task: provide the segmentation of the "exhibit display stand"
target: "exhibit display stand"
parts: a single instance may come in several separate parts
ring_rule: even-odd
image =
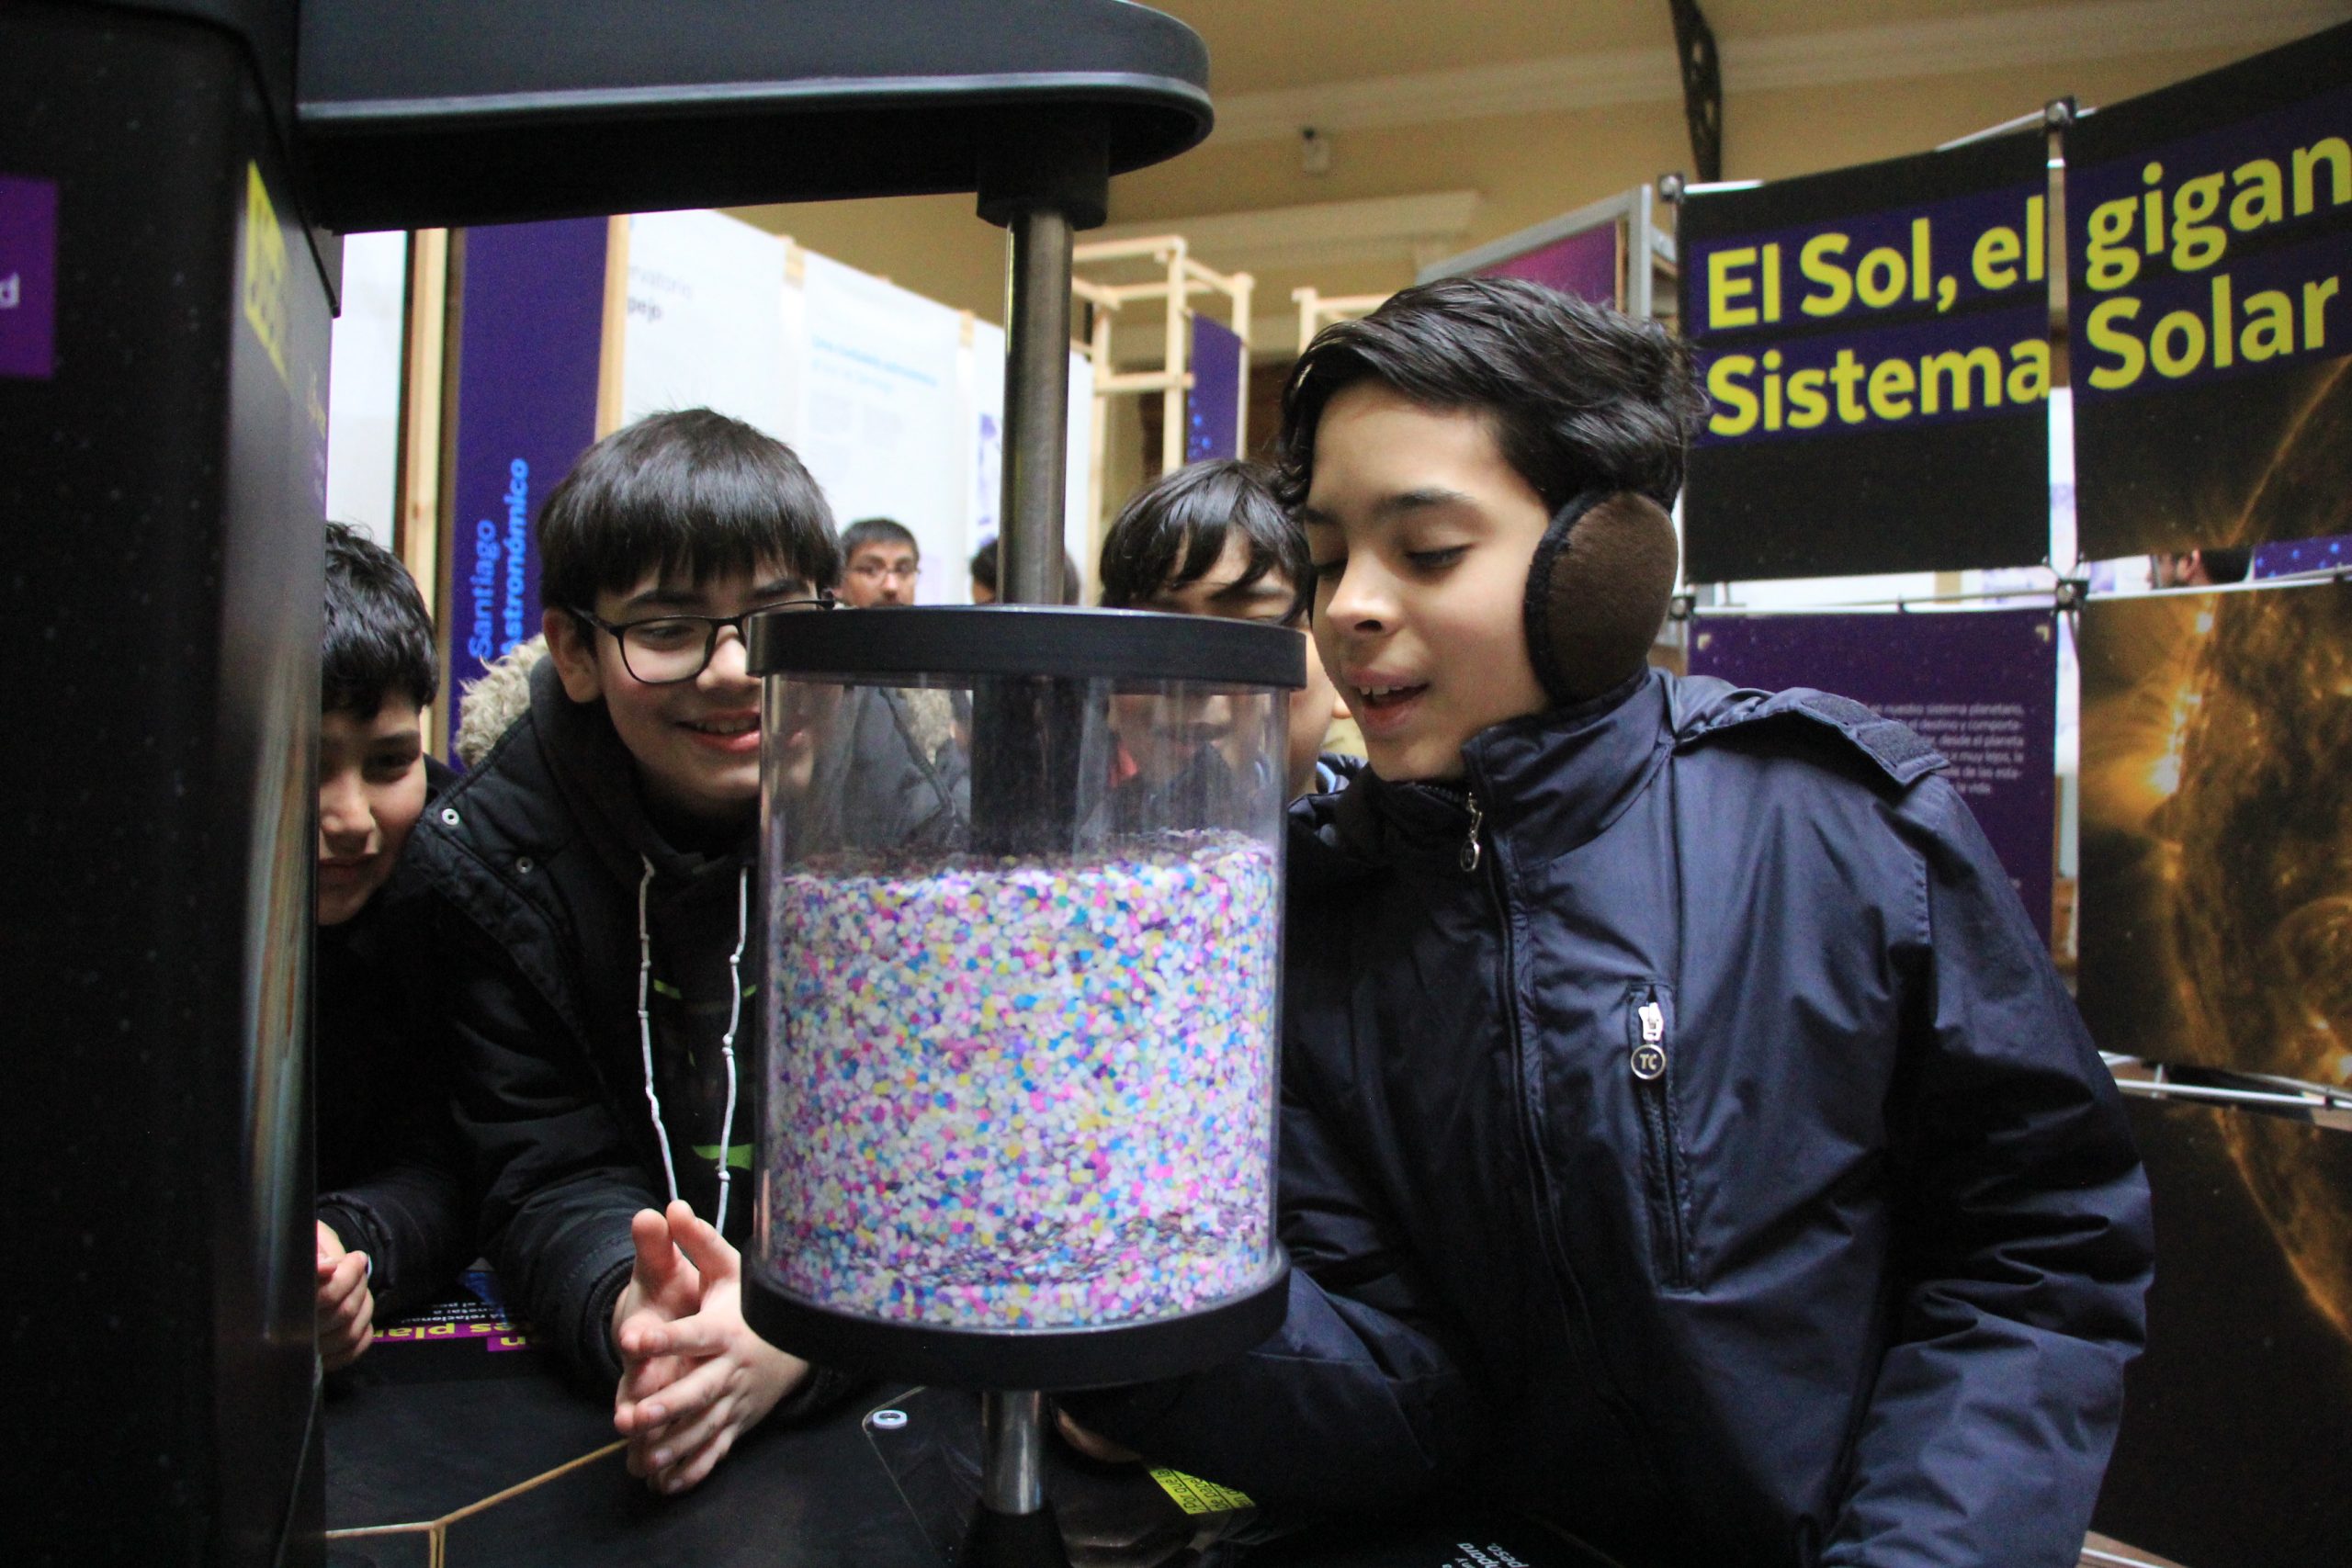
[[[1288,1262],[1274,1235],[1273,1169],[1286,705],[1281,696],[1304,682],[1303,640],[1282,628],[1121,612],[994,606],[770,614],[754,624],[752,669],[763,677],[762,861],[767,933],[757,1202],[746,1316],[761,1335],[826,1365],[985,1391],[982,1502],[971,1526],[971,1562],[1011,1564],[1064,1561],[1040,1486],[1045,1390],[1107,1385],[1191,1371],[1247,1350],[1281,1322]]]
[[[701,0],[691,29],[645,1],[153,0],[116,6],[56,0],[0,16],[0,239],[8,248],[0,351],[1,468],[19,544],[7,626],[19,735],[74,734],[74,752],[12,774],[9,807],[22,831],[6,893],[11,990],[45,998],[18,1032],[28,1062],[20,1189],[43,1195],[17,1245],[41,1266],[11,1276],[10,1321],[53,1324],[30,1391],[61,1422],[18,1481],[31,1506],[10,1521],[40,1560],[234,1564],[321,1562],[308,1148],[308,998],[328,344],[339,231],[440,228],[839,197],[973,191],[1014,236],[1007,470],[1013,516],[1058,518],[1070,229],[1096,221],[1107,176],[1175,156],[1208,133],[1205,49],[1180,21],[1114,0],[861,0],[860,5]],[[1058,529],[1008,539],[1012,596],[1035,601],[1059,572]]]

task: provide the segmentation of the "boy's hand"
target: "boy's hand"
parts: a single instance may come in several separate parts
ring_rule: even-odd
[[[616,1427],[629,1437],[628,1468],[660,1492],[678,1494],[702,1482],[733,1445],[808,1375],[808,1364],[764,1343],[746,1325],[741,1314],[741,1263],[739,1252],[684,1202],[673,1202],[666,1213],[668,1234],[701,1281],[700,1307],[690,1315],[641,1314],[628,1324],[622,1349],[632,1370],[675,1371],[674,1376],[650,1375],[625,1380]]]
[[[334,1372],[349,1365],[373,1343],[373,1298],[368,1284],[368,1260],[365,1253],[347,1250],[335,1232],[322,1221],[316,1222],[316,1267],[314,1305],[317,1339],[324,1370]]]
[[[1056,1414],[1057,1428],[1063,1440],[1086,1458],[1103,1463],[1115,1464],[1134,1463],[1141,1459],[1138,1452],[1102,1437],[1080,1425],[1066,1411],[1057,1409]]]
[[[682,1376],[690,1367],[683,1359],[649,1348],[649,1336],[662,1325],[692,1315],[700,1306],[703,1286],[700,1274],[673,1243],[669,1222],[662,1213],[645,1208],[632,1216],[631,1235],[636,1254],[630,1279],[616,1302],[613,1317],[614,1342],[624,1365],[616,1402],[615,1427],[623,1435],[637,1438],[650,1423],[639,1414],[638,1402]]]

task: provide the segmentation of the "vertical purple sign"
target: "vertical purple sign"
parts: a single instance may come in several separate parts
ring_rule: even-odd
[[[1691,623],[1690,671],[1767,691],[1808,685],[1848,696],[1911,727],[1950,760],[1948,777],[1966,801],[1998,854],[2038,931],[2048,940],[2052,917],[2057,672],[2057,637],[2053,612],[2035,609],[1944,613],[1788,615],[1703,617]]]
[[[460,693],[491,662],[540,630],[539,560],[532,529],[546,493],[594,438],[602,340],[607,221],[602,218],[472,229],[464,237],[449,564],[440,591],[450,627],[447,737],[455,737]]]
[[[1187,462],[1239,456],[1239,401],[1243,348],[1239,336],[1222,325],[1198,314],[1193,317],[1192,360],[1193,384],[1187,396],[1185,454]]]
[[[1518,256],[1478,269],[1481,276],[1527,279],[1592,302],[1621,307],[1620,260],[1622,246],[1620,223],[1614,221],[1554,241]]]
[[[2256,546],[2252,555],[2251,576],[2259,579],[2317,571],[2352,570],[2352,536],[2336,535],[2313,538],[2281,541]]]
[[[0,376],[46,379],[54,374],[54,341],[58,189],[54,181],[0,174]]]

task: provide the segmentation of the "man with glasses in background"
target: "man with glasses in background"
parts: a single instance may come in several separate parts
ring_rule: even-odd
[[[914,604],[921,569],[920,545],[911,531],[894,519],[877,516],[859,520],[842,532],[841,545],[844,564],[840,594],[844,603],[856,608]]]

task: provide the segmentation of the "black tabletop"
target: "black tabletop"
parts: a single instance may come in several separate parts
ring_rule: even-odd
[[[613,1428],[609,1400],[572,1390],[531,1351],[515,1357],[517,1374],[414,1379],[393,1358],[484,1350],[463,1346],[426,1347],[380,1343],[328,1397],[327,1560],[337,1568],[408,1568],[433,1561],[427,1532],[347,1534],[439,1522],[448,1568],[521,1564],[651,1568],[672,1563],[779,1568],[939,1568],[940,1561],[863,1434],[863,1404],[808,1427],[753,1431],[702,1486],[680,1497],[659,1497],[627,1473]]]
[[[979,1489],[978,1396],[967,1392],[879,1383],[810,1426],[752,1431],[701,1486],[680,1497],[657,1496],[627,1473],[606,1397],[572,1388],[544,1354],[485,1308],[469,1308],[395,1329],[330,1385],[326,1409],[328,1562],[335,1568],[502,1568],[516,1565],[736,1568],[955,1568]],[[1260,1511],[1244,1496],[1199,1479],[1145,1466],[1098,1466],[1049,1440],[1046,1480],[1076,1568],[1596,1568],[1562,1538],[1518,1517],[1476,1514],[1404,1524]]]

